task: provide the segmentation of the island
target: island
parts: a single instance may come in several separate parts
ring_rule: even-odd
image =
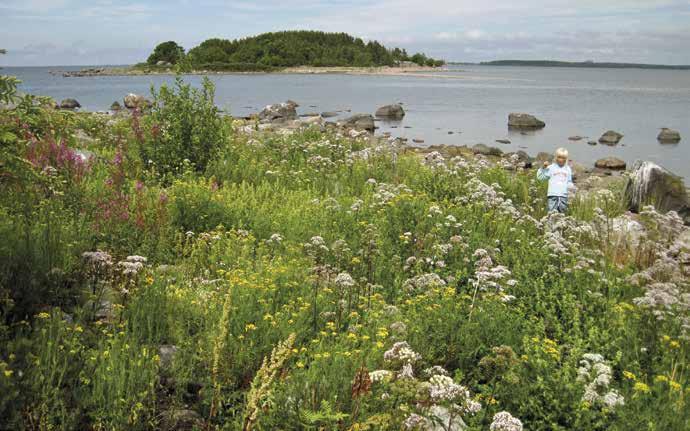
[[[76,76],[117,75],[169,73],[257,73],[276,72],[299,73],[400,73],[438,68],[446,63],[442,60],[430,57],[423,53],[408,54],[405,49],[389,48],[374,40],[366,41],[345,33],[331,33],[319,31],[282,31],[265,33],[250,37],[232,40],[216,38],[208,39],[187,51],[175,41],[167,41],[157,45],[146,61],[133,66],[92,68],[62,73],[67,77]]]
[[[546,60],[498,60],[478,63],[479,65],[488,66],[514,66],[537,67],[563,67],[586,68],[607,68],[630,69],[655,69],[678,70],[690,70],[690,65],[675,65],[653,64],[627,63],[585,61],[581,62],[558,61]]]

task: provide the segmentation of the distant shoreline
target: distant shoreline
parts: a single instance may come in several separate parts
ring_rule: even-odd
[[[583,62],[552,61],[546,60],[498,60],[496,61],[481,62],[477,65],[484,66],[508,66],[531,67],[558,67],[581,68],[604,68],[627,69],[641,69],[664,70],[690,70],[690,65],[673,65],[653,64],[631,63],[603,62],[593,62],[589,61]],[[448,63],[452,65],[457,63]]]
[[[358,75],[405,76],[428,76],[429,72],[447,71],[446,67],[414,66],[406,66],[356,67],[324,67],[298,66],[269,71],[241,71],[209,70],[195,70],[188,72],[181,72],[180,75],[255,75],[278,74],[335,74]],[[165,68],[142,69],[134,66],[127,66],[123,67],[90,67],[75,71],[54,70],[50,73],[67,77],[123,76],[170,75],[177,75],[175,69],[171,67]]]

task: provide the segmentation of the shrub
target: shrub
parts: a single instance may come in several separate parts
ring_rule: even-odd
[[[142,161],[149,167],[164,175],[177,172],[185,161],[189,161],[197,171],[203,171],[226,139],[226,128],[217,108],[214,103],[214,86],[208,78],[204,78],[201,89],[194,88],[182,81],[181,77],[177,77],[173,89],[163,84],[157,92],[152,88],[153,102],[151,114],[147,119],[143,130],[138,129],[138,116],[134,118],[135,133],[139,142]]]

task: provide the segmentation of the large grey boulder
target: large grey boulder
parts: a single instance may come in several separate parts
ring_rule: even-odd
[[[141,95],[139,95],[132,93],[130,93],[123,98],[124,106],[129,109],[133,109],[137,108],[142,109],[147,108],[151,106],[151,102]]]
[[[297,118],[296,103],[288,101],[283,103],[269,105],[264,108],[259,114],[259,119],[267,121],[282,121],[293,120]]]
[[[356,114],[339,123],[341,126],[348,127],[360,130],[364,130],[372,132],[375,130],[374,117],[368,114]]]
[[[405,112],[403,108],[400,104],[393,104],[387,105],[381,107],[376,110],[375,116],[378,118],[394,120],[401,120],[405,116]]]
[[[652,205],[658,210],[663,212],[676,211],[684,220],[686,224],[690,224],[690,199],[682,179],[664,168],[652,162],[637,160],[633,166],[625,191],[625,201],[627,206],[631,211],[638,212],[646,205]]]
[[[509,115],[508,124],[509,128],[520,129],[540,129],[545,127],[545,123],[534,116],[529,114],[523,113],[510,113]]]
[[[498,148],[494,147],[490,147],[484,144],[480,143],[473,146],[472,150],[474,154],[479,154],[487,156],[499,156],[503,155],[503,151]]]
[[[623,137],[623,135],[615,131],[611,130],[609,130],[604,133],[599,139],[599,143],[606,145],[614,145],[618,144]]]
[[[73,109],[80,108],[81,106],[79,102],[76,99],[72,98],[68,98],[63,100],[62,100],[60,104],[60,108],[65,109]]]
[[[624,170],[627,166],[625,161],[622,160],[615,157],[607,157],[599,159],[595,162],[595,167],[602,169],[615,170]]]
[[[657,138],[659,142],[664,143],[676,143],[680,142],[681,138],[680,134],[678,131],[667,128],[662,128]]]

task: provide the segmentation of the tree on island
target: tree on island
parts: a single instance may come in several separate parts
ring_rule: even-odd
[[[323,67],[334,67],[343,66],[366,67],[394,66],[407,61],[413,61],[420,65],[438,66],[445,63],[441,60],[435,60],[427,57],[423,54],[418,54],[417,61],[410,58],[405,50],[399,48],[389,49],[376,41],[365,41],[345,33],[329,33],[318,31],[283,31],[263,34],[242,39],[232,40],[214,38],[206,40],[196,47],[192,48],[185,56],[181,47],[171,41],[158,45],[147,61],[148,65],[154,65],[161,60],[174,63],[184,59],[193,69],[224,70],[270,70],[278,68],[302,66]],[[174,62],[168,54],[177,55]]]
[[[147,64],[154,65],[161,61],[172,64],[177,64],[185,55],[184,48],[176,43],[175,41],[169,41],[158,44],[155,48],[152,54],[147,58]]]

